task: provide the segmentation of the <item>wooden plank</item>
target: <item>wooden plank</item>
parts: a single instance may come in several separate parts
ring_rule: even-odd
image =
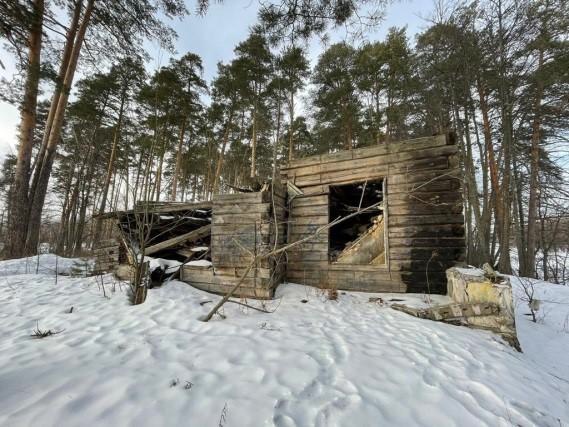
[[[465,237],[435,238],[404,238],[398,237],[396,238],[390,238],[390,248],[401,247],[465,247]]]
[[[287,267],[287,271],[315,271],[313,270],[322,271],[328,271],[329,263],[326,259],[325,261],[319,260],[306,260],[301,263],[288,263]]]
[[[246,268],[252,262],[252,257],[248,257],[231,254],[218,254],[212,253],[212,262],[216,268],[221,267],[233,267]],[[257,261],[257,267],[270,268],[270,261],[268,259],[264,259]]]
[[[433,238],[452,237],[464,237],[464,226],[463,222],[458,224],[428,225],[404,225],[398,226],[392,225],[388,227],[389,239],[400,237],[402,238],[425,237]]]
[[[367,273],[372,274],[377,274],[375,273],[382,274],[390,271],[386,265],[350,265],[342,264],[330,263],[328,267],[328,271],[345,271],[347,268],[351,271],[358,271]]]
[[[443,178],[417,185],[416,183],[405,183],[392,185],[389,181],[389,196],[393,194],[406,193],[438,192],[455,192],[461,188],[461,182],[456,179],[448,179]]]
[[[464,258],[465,248],[461,247],[452,248],[448,247],[444,248],[438,248],[434,247],[430,248],[400,248],[390,248],[389,254],[390,260],[410,261],[427,260],[425,261],[431,260],[430,264],[434,264],[438,262],[450,261],[459,261]]]
[[[310,241],[301,244],[290,249],[288,252],[299,251],[303,252],[304,251],[309,251],[328,252],[328,242],[326,241]]]
[[[261,203],[247,204],[236,202],[230,202],[232,203],[215,204],[213,210],[213,215],[230,214],[244,214],[265,213],[269,213],[271,206],[269,203]]]
[[[390,212],[389,221],[389,227],[425,225],[441,225],[460,224],[464,224],[464,216],[461,214],[452,214],[446,215],[442,214],[428,215],[395,215]]]
[[[447,144],[443,135],[432,137],[426,137],[397,142],[393,142],[372,147],[366,147],[360,148],[350,151],[344,153],[351,153],[351,158],[356,159],[361,158],[372,157],[386,155],[392,152],[414,151]],[[350,158],[347,154],[340,158],[336,152],[334,154],[314,156],[292,161],[289,165],[281,170],[288,173],[291,169],[296,169],[318,163],[332,163]]]
[[[263,213],[255,213],[249,214],[245,213],[231,214],[214,214],[212,218],[212,224],[253,224],[263,222],[267,222],[269,219],[269,212]]]
[[[299,208],[305,206],[324,205],[328,205],[328,195],[308,195],[306,196],[300,196],[293,199],[291,203],[291,208],[294,209]]]
[[[180,280],[185,281],[205,282],[209,283],[213,283],[213,269],[203,270],[197,270],[189,269],[182,267],[180,270]]]
[[[146,248],[145,253],[146,255],[150,255],[159,251],[163,250],[181,243],[192,242],[205,237],[210,233],[211,227],[211,223],[201,227],[188,233],[186,233],[156,244]]]
[[[321,226],[314,224],[306,224],[290,223],[288,224],[290,231],[290,235],[296,234],[300,234],[311,235],[317,231]],[[328,235],[328,231],[324,230],[318,235]]]
[[[241,282],[244,287],[259,288],[268,288],[272,286],[272,282],[270,279],[258,277],[256,279],[254,276],[245,278]],[[241,278],[232,276],[226,276],[214,274],[213,279],[213,285],[234,285],[241,280]]]
[[[216,275],[224,276],[229,277],[235,277],[239,278],[243,276],[247,270],[246,268],[230,267],[215,267],[214,270]],[[271,278],[272,274],[271,269],[267,268],[257,268],[249,271],[246,277],[257,277],[267,279]]]
[[[213,203],[219,204],[220,203],[234,202],[249,203],[263,203],[263,196],[262,192],[252,192],[250,193],[245,193],[223,194],[217,194],[213,196]]]
[[[298,262],[302,264],[308,261],[328,261],[328,252],[304,252],[294,251],[296,252],[291,251],[288,255],[289,262]]]
[[[456,204],[436,205],[432,206],[424,204],[415,204],[399,205],[393,206],[389,205],[388,209],[389,215],[416,215],[423,214],[428,215],[443,214],[462,214],[463,210],[463,206],[462,201],[458,201]]]
[[[398,173],[389,175],[389,180],[390,186],[394,185],[410,183],[418,184],[414,187],[418,188],[429,181],[453,178],[458,180],[462,180],[462,172],[457,168],[453,169],[434,170],[422,171],[414,171],[407,173]]]
[[[417,192],[409,193],[389,194],[387,201],[389,207],[393,206],[410,205],[408,204],[419,205],[435,206],[439,205],[462,203],[462,196],[461,192],[453,191],[451,192]]]
[[[289,226],[308,225],[313,225],[320,226],[328,224],[328,216],[326,211],[326,215],[299,216],[294,217],[289,219],[288,224]]]
[[[316,216],[320,216],[327,219],[329,214],[329,209],[328,205],[318,205],[316,206],[306,206],[299,208],[295,208],[291,211],[291,215],[289,217],[289,222],[298,222],[296,221],[298,218],[312,216],[312,217]]]
[[[305,184],[301,183],[314,181],[312,185],[318,182],[323,183],[329,182],[333,175],[328,175],[331,173],[352,170],[356,170],[368,167],[385,167],[389,166],[401,169],[405,169],[406,164],[411,168],[414,162],[423,159],[432,159],[437,157],[454,155],[457,151],[457,146],[434,146],[416,150],[396,151],[383,155],[369,156],[365,158],[348,159],[340,162],[326,162],[321,164],[317,167],[313,165],[295,169],[290,176],[294,176],[295,184],[300,187]]]

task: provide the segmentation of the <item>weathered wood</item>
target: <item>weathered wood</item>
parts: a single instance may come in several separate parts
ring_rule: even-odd
[[[313,206],[317,205],[326,206],[328,205],[328,195],[317,195],[315,196],[301,196],[294,199],[291,203],[291,207],[294,209],[299,208],[305,206]]]
[[[410,166],[413,162],[424,159],[432,159],[437,157],[454,155],[457,151],[456,146],[440,146],[438,147],[432,147],[421,150],[416,150],[390,153],[383,156],[379,156],[359,159],[347,159],[346,161],[320,164],[297,169],[292,172],[285,172],[286,177],[294,176],[295,184],[304,191],[302,187],[308,185],[312,185],[316,182],[325,183],[331,183],[340,178],[345,172],[350,170],[360,172],[364,168],[376,168],[380,171],[383,166],[387,172],[387,166],[393,167],[395,171],[401,171],[406,169],[406,165]]]
[[[338,256],[336,260],[336,264],[364,265],[369,264],[381,254],[385,252],[385,246],[384,225],[383,218],[379,216],[379,220],[354,242],[348,247],[343,250]]]
[[[444,215],[440,214],[436,215],[395,215],[390,212],[389,221],[389,226],[392,227],[400,226],[433,225],[464,224],[464,216],[461,214],[456,214]]]
[[[230,214],[232,215],[247,214],[266,213],[268,214],[272,206],[268,203],[260,203],[246,204],[235,202],[230,203],[216,204],[214,206],[214,215]]]
[[[214,214],[212,218],[212,224],[238,224],[253,225],[256,223],[267,222],[270,218],[268,211],[264,213],[253,213],[249,214],[245,213],[231,214]]]
[[[145,253],[146,255],[150,255],[157,252],[171,247],[181,243],[190,243],[205,237],[210,234],[211,224],[208,224],[204,226],[190,232],[167,240],[148,247],[146,248]]]
[[[292,169],[297,169],[304,166],[309,166],[315,164],[322,164],[331,163],[348,159],[360,159],[369,157],[373,157],[385,155],[391,152],[403,152],[409,150],[414,151],[435,146],[446,145],[446,141],[444,140],[444,136],[437,136],[433,137],[428,137],[420,138],[398,142],[392,142],[388,144],[383,144],[378,146],[362,148],[350,151],[324,155],[319,155],[292,160],[287,167],[281,169],[281,172],[288,172]]]
[[[263,192],[252,192],[250,193],[221,194],[214,195],[213,199],[213,203],[216,204],[233,202],[244,203],[263,203]]]
[[[441,305],[428,308],[417,308],[399,304],[392,304],[390,307],[395,310],[403,312],[412,316],[430,320],[446,322],[468,317],[486,316],[498,314],[501,308],[496,304],[490,303],[482,303],[466,304],[453,303],[451,304]]]

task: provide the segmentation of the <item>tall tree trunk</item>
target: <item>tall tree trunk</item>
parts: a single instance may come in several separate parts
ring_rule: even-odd
[[[42,168],[45,154],[53,122],[63,87],[65,77],[71,57],[76,36],[79,26],[79,22],[81,15],[83,0],[78,0],[75,5],[73,16],[66,34],[65,44],[56,83],[52,97],[43,135],[42,141],[39,152],[36,158],[36,161],[32,168],[34,171]],[[32,182],[29,191],[29,197],[31,201],[37,185],[38,174],[34,174]]]
[[[218,192],[221,172],[224,160],[224,156],[229,137],[230,132],[232,124],[233,116],[233,108],[229,114],[228,120],[226,126],[223,138],[223,140],[219,155],[212,189],[212,193],[214,194]]]
[[[543,80],[538,77],[536,87],[535,109],[532,127],[531,162],[529,188],[527,235],[527,247],[525,259],[525,270],[522,274],[528,277],[534,277],[535,273],[536,231],[536,224],[538,217],[538,212],[537,203],[539,191],[539,166],[540,150],[541,128],[541,103],[543,95]],[[538,73],[543,68],[544,56],[543,48],[539,48]]]
[[[183,155],[183,143],[185,134],[186,126],[186,118],[184,117],[181,125],[177,151],[176,161],[174,174],[172,182],[171,195],[171,199],[175,202],[177,195],[178,177],[180,173]]]
[[[492,198],[494,206],[495,220],[495,229],[499,237],[502,233],[503,225],[502,226],[504,216],[503,211],[503,196],[499,182],[498,165],[496,158],[492,140],[489,114],[489,110],[486,91],[483,84],[480,79],[477,80],[477,87],[483,123],[483,132],[486,151],[488,158],[488,164],[490,172],[490,182],[492,190]]]
[[[276,134],[273,149],[273,158],[272,179],[274,183],[277,171],[277,160],[278,146],[280,139],[281,115],[281,95],[279,92],[278,96],[277,107],[277,115]]]
[[[253,112],[252,135],[252,143],[251,166],[251,170],[250,177],[255,179],[256,173],[256,161],[257,139],[257,101],[255,101]]]
[[[23,101],[21,105],[21,119],[19,127],[18,152],[13,185],[10,194],[11,202],[9,203],[8,220],[11,225],[8,238],[7,255],[11,257],[22,257],[25,252],[25,243],[28,226],[27,221],[29,205],[28,193],[34,131],[36,126],[36,114],[38,91],[40,78],[41,56],[44,11],[45,5],[43,0],[34,0],[33,5],[33,14],[28,37],[28,66],[24,90]]]
[[[43,162],[40,168],[35,171],[37,175],[37,186],[34,190],[30,213],[26,246],[27,252],[35,252],[37,247],[42,213],[56,150],[57,146],[59,142],[67,105],[69,94],[75,73],[79,56],[87,28],[89,24],[93,9],[95,0],[88,0],[81,24],[77,33],[68,67],[66,71],[62,89],[58,102],[51,129]]]
[[[109,187],[113,173],[115,169],[115,164],[122,127],[123,115],[126,98],[126,87],[124,87],[122,92],[117,123],[114,134],[112,147],[108,163],[107,171],[102,191],[99,211],[99,215],[102,215],[105,211]],[[97,243],[99,239],[103,223],[103,219],[100,217],[96,219],[96,224],[93,236],[92,235],[93,244]]]
[[[291,162],[293,158],[294,154],[294,90],[291,90],[290,93],[289,108],[290,112],[289,127],[289,140],[288,161]]]

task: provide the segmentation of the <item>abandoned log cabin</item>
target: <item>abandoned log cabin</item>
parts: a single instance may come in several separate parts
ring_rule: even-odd
[[[410,140],[295,160],[281,170],[283,182],[291,183],[303,193],[291,200],[288,221],[288,241],[292,242],[313,233],[317,227],[379,202],[377,209],[369,211],[331,228],[328,232],[320,235],[309,244],[293,247],[288,254],[287,280],[317,286],[333,286],[339,289],[381,292],[446,292],[445,270],[463,260],[465,248],[463,207],[457,147],[451,134]]]
[[[284,252],[260,261],[250,270],[235,295],[259,298],[272,298],[276,288],[283,280],[320,287],[375,292],[419,292],[442,293],[446,291],[445,270],[463,260],[465,249],[464,222],[458,154],[453,135],[440,135],[294,160],[281,169],[281,183],[266,183],[261,191],[230,194],[215,194],[211,202],[193,203],[167,203],[145,205],[152,219],[145,254],[181,262],[180,279],[198,288],[215,293],[225,293],[237,284],[255,256],[311,236],[309,240]],[[140,228],[135,211],[118,213],[119,227],[128,246],[140,246]],[[315,235],[318,230],[336,219],[350,217]]]

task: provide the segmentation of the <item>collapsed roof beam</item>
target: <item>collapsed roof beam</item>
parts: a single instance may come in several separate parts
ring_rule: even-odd
[[[175,237],[156,244],[148,247],[145,251],[145,255],[149,255],[171,247],[181,243],[193,242],[199,239],[203,238],[207,236],[211,233],[211,224],[208,224],[197,229],[192,231]]]

